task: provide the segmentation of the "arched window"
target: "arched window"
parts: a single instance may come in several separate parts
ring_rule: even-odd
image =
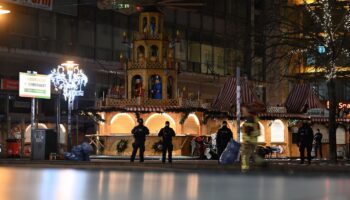
[[[119,113],[112,117],[110,122],[111,126],[111,131],[109,131],[113,134],[130,134],[131,132],[131,131],[135,125],[135,122],[132,116],[129,115],[131,114],[123,113]]]
[[[152,17],[150,23],[150,31],[153,37],[154,35],[155,37],[156,31],[156,21],[155,17]]]
[[[143,84],[143,80],[141,76],[139,75],[135,75],[134,77],[133,75],[132,82],[132,98],[141,97],[143,97],[144,93]]]
[[[172,76],[170,76],[168,77],[167,86],[167,95],[168,99],[173,99],[174,97],[174,88],[173,90],[174,86],[174,80]]]
[[[198,117],[194,114],[190,114],[183,125],[183,128],[182,133],[185,134],[191,134],[198,135],[199,133],[200,127],[200,123]]]
[[[156,114],[152,114],[150,117],[149,116],[145,122],[145,126],[147,126],[148,127],[151,134],[158,134],[160,130],[160,129],[164,127],[166,121],[169,121],[170,123],[170,127],[176,130],[176,123],[174,119],[169,115],[165,113],[161,114],[157,113]]]
[[[147,26],[148,22],[147,24],[147,18],[145,17],[144,16],[143,20],[142,24],[143,23],[142,29],[143,27],[143,32],[147,32]]]
[[[283,122],[280,120],[274,120],[271,125],[271,140],[272,144],[274,142],[284,142],[284,127],[285,129]]]
[[[158,55],[158,47],[156,45],[152,45],[151,48],[151,56],[153,57],[157,57]]]
[[[149,80],[149,98],[156,99],[162,99],[162,80],[160,76],[158,75],[152,75]]]
[[[260,132],[260,136],[258,136],[257,141],[259,143],[264,143],[265,141],[265,129],[261,122],[257,122],[259,123]],[[242,131],[240,135],[240,139],[241,143],[243,141],[242,138],[242,133],[243,135]],[[241,129],[242,127],[245,122],[241,124]]]
[[[137,49],[137,58],[139,62],[143,61],[145,57],[145,47],[141,45],[141,47],[140,45]]]
[[[341,126],[339,126],[336,130],[336,144],[346,144],[346,133],[345,135],[346,131],[345,128]]]

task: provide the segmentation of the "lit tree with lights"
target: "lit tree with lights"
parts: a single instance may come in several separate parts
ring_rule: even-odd
[[[344,67],[350,64],[350,0],[289,0],[287,5],[284,1],[263,1],[266,2],[271,2],[268,9],[264,10],[263,14],[260,18],[265,22],[263,24],[264,32],[259,36],[264,38],[264,51],[266,55],[267,63],[268,68],[262,72],[268,75],[273,74],[281,79],[275,81],[283,81],[284,77],[294,78],[305,81],[312,80],[322,80],[327,83],[329,103],[329,122],[328,126],[329,130],[329,160],[335,163],[337,158],[336,151],[336,80],[349,76],[349,67]],[[312,66],[306,65],[300,60],[305,55],[311,55],[313,62]],[[298,76],[290,76],[290,72],[298,74]]]
[[[309,66],[309,71],[313,71],[311,78],[321,78],[326,81],[328,90],[329,106],[329,123],[328,127],[329,139],[329,160],[335,163],[337,159],[336,150],[336,106],[337,102],[336,95],[336,79],[346,76],[348,72],[344,66],[344,61],[350,57],[350,18],[349,1],[325,0],[302,0],[302,6],[295,5],[289,5],[280,10],[273,20],[275,24],[279,24],[280,29],[265,37],[270,39],[269,47],[283,46],[287,55],[298,58],[302,55],[312,55],[315,61],[314,66]]]
[[[316,1],[312,4],[309,4],[304,0],[304,4],[309,15],[314,25],[319,31],[311,34],[311,41],[306,48],[297,50],[302,52],[313,53],[318,61],[316,68],[323,73],[327,83],[329,103],[329,125],[328,129],[329,133],[329,160],[335,162],[337,158],[336,149],[336,106],[337,102],[336,97],[336,86],[335,81],[341,74],[343,66],[339,66],[342,62],[342,58],[349,58],[350,56],[349,52],[350,42],[349,38],[350,28],[350,14],[349,5],[340,4],[333,0],[320,0]]]

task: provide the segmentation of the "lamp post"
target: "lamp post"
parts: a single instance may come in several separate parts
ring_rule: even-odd
[[[82,91],[82,87],[86,85],[88,81],[87,77],[79,67],[80,66],[72,61],[68,61],[63,63],[56,68],[58,69],[53,69],[50,74],[51,78],[51,82],[53,83],[56,90],[61,90],[66,101],[68,101],[68,142],[67,147],[69,151],[72,146],[72,141],[71,118],[71,113],[74,104],[74,100],[76,96],[83,96],[84,92]]]

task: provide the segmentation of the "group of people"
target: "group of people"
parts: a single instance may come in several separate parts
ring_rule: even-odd
[[[244,173],[250,169],[249,162],[250,158],[253,158],[256,164],[264,164],[264,160],[255,153],[257,143],[257,139],[260,134],[260,128],[258,122],[257,112],[254,107],[242,106],[242,113],[246,120],[241,129],[242,134],[241,153],[241,169]],[[312,158],[311,153],[313,146],[315,147],[315,157],[317,157],[318,151],[322,159],[322,146],[321,144],[322,138],[319,128],[314,136],[312,128],[306,121],[298,130],[297,144],[300,152],[300,161],[302,165],[305,159],[304,152],[307,151],[307,159],[309,164]],[[134,162],[136,154],[139,148],[140,162],[144,162],[145,141],[148,134],[149,136],[149,129],[143,125],[143,121],[141,117],[138,120],[138,125],[131,130],[134,137],[133,149],[130,161]],[[172,139],[175,135],[175,131],[170,126],[170,122],[166,120],[164,128],[159,131],[158,136],[162,138],[162,162],[165,163],[166,159],[166,155],[168,152],[168,162],[172,163],[172,154],[173,148]],[[218,159],[224,151],[228,143],[233,137],[232,131],[228,127],[226,121],[224,121],[221,128],[218,130],[216,140],[217,154]]]
[[[322,134],[318,128],[315,136],[312,129],[310,125],[306,122],[305,121],[299,129],[297,135],[297,146],[299,147],[300,155],[300,163],[304,165],[305,157],[305,151],[306,149],[308,164],[310,164],[311,163],[312,157],[311,153],[314,145],[315,158],[317,158],[317,154],[319,153],[321,160],[323,156],[322,153],[322,142],[321,144],[322,138]]]
[[[134,143],[132,144],[133,148],[132,154],[130,160],[132,162],[134,162],[136,155],[136,154],[139,149],[139,152],[140,162],[144,162],[144,158],[145,144],[146,136],[149,135],[149,129],[145,126],[143,124],[143,119],[139,117],[138,121],[138,125],[132,129],[131,133],[133,134],[134,138]],[[168,162],[172,164],[172,154],[173,148],[172,139],[175,135],[175,132],[170,126],[169,120],[165,122],[165,127],[161,129],[159,133],[158,134],[159,137],[162,137],[162,162],[165,163],[166,159],[166,153],[168,153]]]

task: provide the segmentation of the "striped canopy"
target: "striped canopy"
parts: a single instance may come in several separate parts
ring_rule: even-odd
[[[316,108],[325,108],[325,105],[322,104],[319,99],[314,93],[310,86],[306,84],[298,84],[294,86],[292,90],[289,94],[287,99],[285,103],[285,107],[287,108],[288,113],[301,113],[307,111],[307,109]]]
[[[231,112],[236,110],[236,97],[237,81],[235,77],[229,77],[225,82],[223,87],[213,102],[212,107],[213,109],[223,111],[231,111]],[[249,81],[245,78],[241,78],[241,104],[245,104],[258,103],[261,105],[264,105],[259,99],[257,95],[254,93],[253,88]]]

